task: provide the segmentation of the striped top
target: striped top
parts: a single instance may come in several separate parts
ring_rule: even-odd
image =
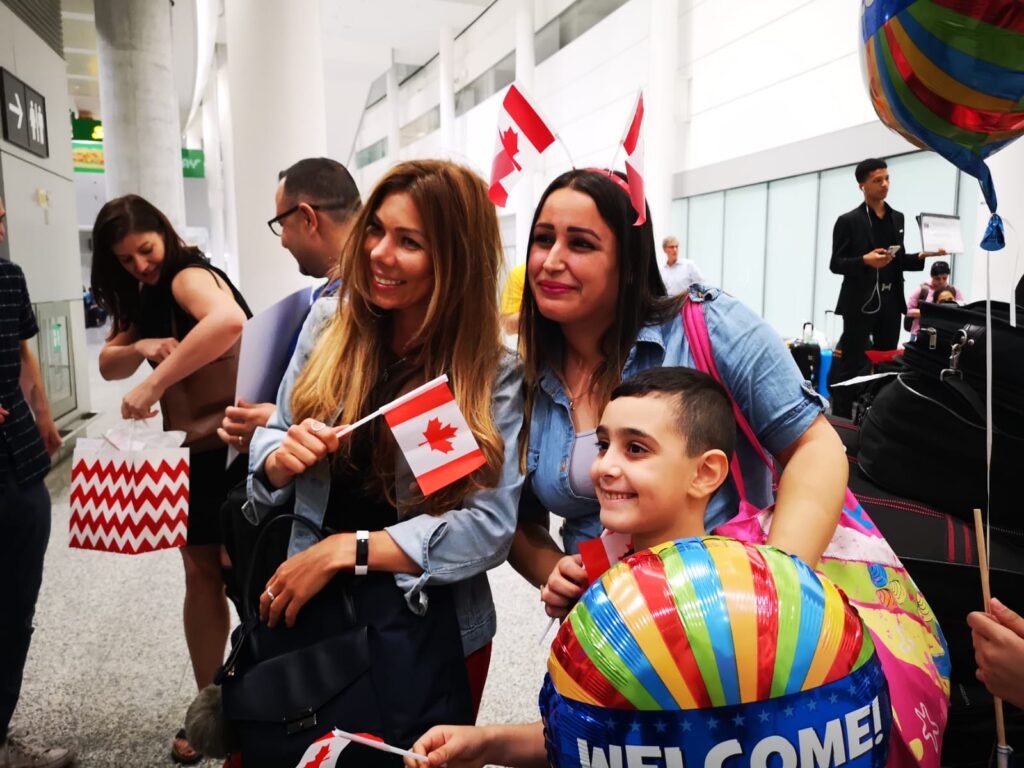
[[[24,275],[19,266],[0,259],[0,403],[9,413],[0,428],[0,489],[2,489],[8,472],[13,471],[18,485],[25,486],[42,479],[50,469],[50,461],[33,416],[25,400],[19,384],[21,369],[20,342],[36,335],[38,328],[31,304]]]

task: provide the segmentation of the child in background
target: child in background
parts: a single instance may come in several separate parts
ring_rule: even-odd
[[[709,500],[726,478],[735,442],[736,429],[730,399],[722,386],[704,373],[684,367],[649,368],[616,387],[597,427],[598,454],[590,473],[601,505],[601,525],[612,531],[631,534],[635,551],[645,549],[670,540],[704,535],[704,512]],[[474,768],[488,764],[529,767],[548,765],[541,721],[528,724],[488,726],[436,726],[423,735],[412,748],[415,753],[428,756],[430,767],[446,764],[451,768]],[[590,582],[578,555],[564,557],[543,591],[550,614],[565,616]],[[423,765],[406,757],[406,765],[412,768]]]

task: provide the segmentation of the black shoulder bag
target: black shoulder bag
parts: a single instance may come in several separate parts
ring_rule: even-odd
[[[231,653],[216,677],[222,687],[224,713],[246,768],[275,768],[295,765],[311,743],[334,728],[376,734],[395,746],[409,747],[423,731],[438,723],[473,723],[473,713],[457,618],[448,586],[429,589],[429,608],[423,617],[411,612],[391,573],[372,573],[365,577],[337,576],[302,608],[292,629],[281,624],[272,629],[259,620],[254,572],[271,530],[285,521],[306,526],[321,540],[324,532],[307,520],[294,514],[282,514],[263,524],[247,566],[243,602],[243,623],[233,632]],[[342,754],[339,766],[401,766],[401,759],[353,743]]]
[[[860,468],[879,485],[889,491],[943,509],[970,522],[973,508],[984,507],[987,493],[985,376],[986,366],[986,326],[984,301],[966,306],[922,304],[921,326],[916,340],[906,346],[905,359],[906,371],[879,392],[863,423],[860,438]],[[1024,328],[1010,327],[1008,305],[992,302],[993,404],[994,425],[991,482],[991,516],[993,533],[1009,534],[1024,542],[1024,520],[1019,511],[1018,477],[1024,458]]]

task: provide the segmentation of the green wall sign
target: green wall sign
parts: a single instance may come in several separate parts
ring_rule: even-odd
[[[84,173],[104,173],[104,147],[102,141],[72,140],[72,153],[75,172]],[[203,150],[182,148],[181,152],[183,177],[190,178],[205,178],[205,158]]]

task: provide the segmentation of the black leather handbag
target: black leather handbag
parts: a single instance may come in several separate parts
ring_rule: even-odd
[[[243,594],[244,621],[232,634],[232,651],[217,676],[223,692],[223,710],[246,768],[277,768],[296,765],[309,745],[335,727],[374,734],[397,746],[409,747],[424,730],[439,723],[473,723],[473,711],[457,619],[448,587],[429,589],[429,609],[422,617],[411,612],[391,573],[372,573],[364,577],[338,576],[303,607],[292,629],[280,624],[272,630],[259,620],[257,602],[252,564],[258,563],[271,531],[286,521],[307,526],[320,539],[324,534],[311,522],[292,514],[281,514],[263,525],[251,556]],[[338,766],[401,766],[400,758],[353,744],[342,753]]]
[[[904,359],[908,369],[927,378],[947,383],[984,414],[986,367],[986,317],[985,302],[975,302],[965,306],[928,303],[921,305],[920,329],[917,338],[906,346]],[[1024,436],[1024,326],[1012,327],[1009,322],[1009,305],[1004,302],[992,302],[991,313],[994,424],[1001,430]],[[1024,307],[1019,317],[1024,324]]]

